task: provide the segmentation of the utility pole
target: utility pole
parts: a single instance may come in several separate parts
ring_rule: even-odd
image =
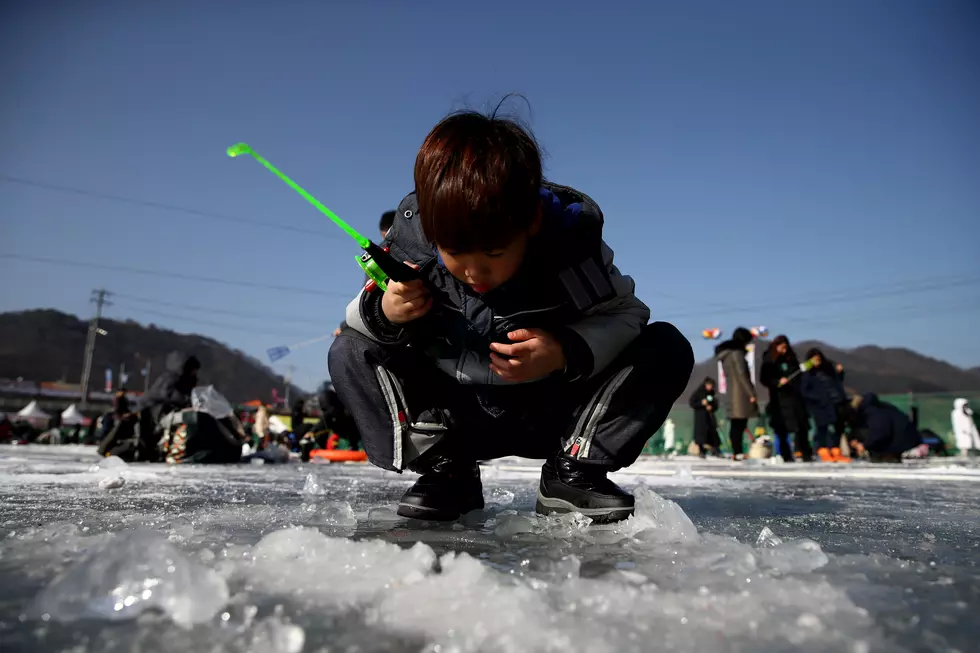
[[[100,323],[104,306],[112,304],[105,299],[110,293],[104,289],[92,290],[92,297],[90,301],[96,304],[96,313],[90,322],[87,337],[81,382],[81,407],[82,411],[87,407],[89,395],[89,386],[97,336],[101,330]]]
[[[150,384],[151,366],[152,360],[148,358],[146,361],[146,364],[143,370],[144,382],[144,395],[148,394],[148,391]]]
[[[287,408],[290,407],[290,388],[293,374],[296,369],[294,365],[287,366],[288,372],[284,378],[285,388],[285,400]]]

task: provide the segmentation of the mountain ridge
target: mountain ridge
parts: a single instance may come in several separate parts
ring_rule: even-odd
[[[139,370],[149,359],[152,379],[164,371],[166,356],[175,349],[195,356],[201,361],[200,384],[212,384],[231,401],[239,402],[257,399],[271,403],[273,389],[284,395],[285,385],[277,373],[254,357],[205,335],[181,333],[151,324],[102,318],[99,325],[109,334],[99,338],[94,355],[89,390],[101,389],[105,369],[110,366],[116,376],[121,362],[126,365],[130,379],[128,388],[141,390],[144,384]],[[77,385],[81,376],[84,348],[88,330],[88,321],[53,309],[36,309],[25,311],[0,313],[0,377],[13,378],[21,377],[39,382],[60,380]],[[290,396],[307,395],[307,391],[295,385],[290,385]]]

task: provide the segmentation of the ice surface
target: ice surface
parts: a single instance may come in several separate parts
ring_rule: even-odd
[[[188,627],[193,624],[208,621],[228,602],[228,589],[223,580],[212,571],[194,562],[159,535],[151,532],[135,531],[115,536],[51,583],[38,597],[32,613],[58,621],[72,621],[84,618],[100,618],[110,620],[128,620],[147,610],[162,610],[178,625]]]
[[[180,466],[130,465],[120,471],[88,470],[102,460],[71,448],[18,447],[13,457],[0,446],[0,633],[4,650],[93,652],[202,650],[219,652],[544,651],[821,651],[972,650],[980,633],[976,576],[979,486],[966,481],[855,480],[862,467],[848,468],[838,480],[792,475],[814,469],[805,465],[750,468],[717,461],[647,462],[614,477],[637,495],[637,515],[620,524],[596,525],[581,515],[540,516],[533,513],[540,463],[505,462],[482,469],[488,507],[452,524],[422,524],[397,517],[394,503],[415,477],[383,473],[368,466]],[[140,579],[165,577],[172,602],[143,600]],[[117,475],[127,480],[123,490],[99,489],[100,479]],[[727,470],[761,476],[704,479]],[[149,538],[136,548],[129,538]]]

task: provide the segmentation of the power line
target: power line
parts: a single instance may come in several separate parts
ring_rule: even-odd
[[[283,321],[291,323],[300,323],[320,325],[324,324],[329,320],[321,319],[317,320],[313,319],[291,317],[285,320],[278,316],[266,312],[262,313],[246,312],[217,308],[210,306],[199,306],[172,302],[125,294],[119,293],[113,293],[114,296],[131,301],[186,310],[201,311],[213,314],[218,314],[250,319],[259,319]]]
[[[322,296],[352,298],[354,292],[321,291],[305,288],[224,279],[129,267],[52,258],[0,252],[0,258],[10,259],[36,263],[95,269],[117,272],[150,276],[171,278],[180,280],[209,283],[255,289],[262,289],[285,292]]]
[[[239,325],[227,323],[203,320],[181,316],[177,316],[163,312],[125,304],[119,304],[117,301],[116,305],[137,312],[180,321],[190,323],[262,335],[269,335],[279,337],[287,336],[290,337],[309,337],[309,333],[303,333],[289,332],[278,330],[268,330],[259,328],[245,327]]]
[[[68,186],[44,182],[6,175],[0,175],[0,181],[24,185],[42,189],[74,194],[82,196],[146,207],[158,210],[180,213],[190,216],[207,218],[298,233],[333,240],[342,240],[342,237],[323,231],[310,229],[237,216],[207,211],[160,202],[118,195]]]
[[[838,303],[846,303],[883,297],[947,289],[980,283],[980,276],[966,277],[947,278],[943,281],[902,282],[880,290],[870,290],[846,293],[820,298],[820,294],[802,300],[752,305],[733,305],[709,307],[702,309],[678,313],[664,313],[662,319],[675,319],[685,317],[706,316],[721,313],[757,313],[763,311],[776,311],[791,308],[807,307]]]

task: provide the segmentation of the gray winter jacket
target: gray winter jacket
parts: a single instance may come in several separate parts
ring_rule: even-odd
[[[348,326],[376,341],[392,344],[408,344],[426,350],[439,368],[463,384],[510,385],[488,369],[491,342],[509,343],[506,333],[519,328],[542,328],[557,338],[563,347],[567,364],[564,374],[568,382],[591,377],[606,368],[639,334],[650,318],[649,308],[634,296],[634,280],[621,274],[613,263],[613,252],[602,240],[603,215],[595,202],[575,189],[548,183],[541,190],[543,224],[540,232],[530,241],[524,263],[516,275],[501,286],[481,295],[453,277],[440,262],[436,248],[423,236],[415,193],[408,195],[399,206],[393,227],[383,242],[397,259],[415,261],[433,297],[433,308],[427,316],[406,325],[391,325],[381,310],[381,290],[362,290],[346,309]]]
[[[724,402],[727,419],[745,419],[757,417],[759,413],[757,400],[753,403],[752,399],[757,397],[755,388],[752,382],[744,349],[723,349],[716,354],[717,360],[721,362],[727,386],[724,396]]]

